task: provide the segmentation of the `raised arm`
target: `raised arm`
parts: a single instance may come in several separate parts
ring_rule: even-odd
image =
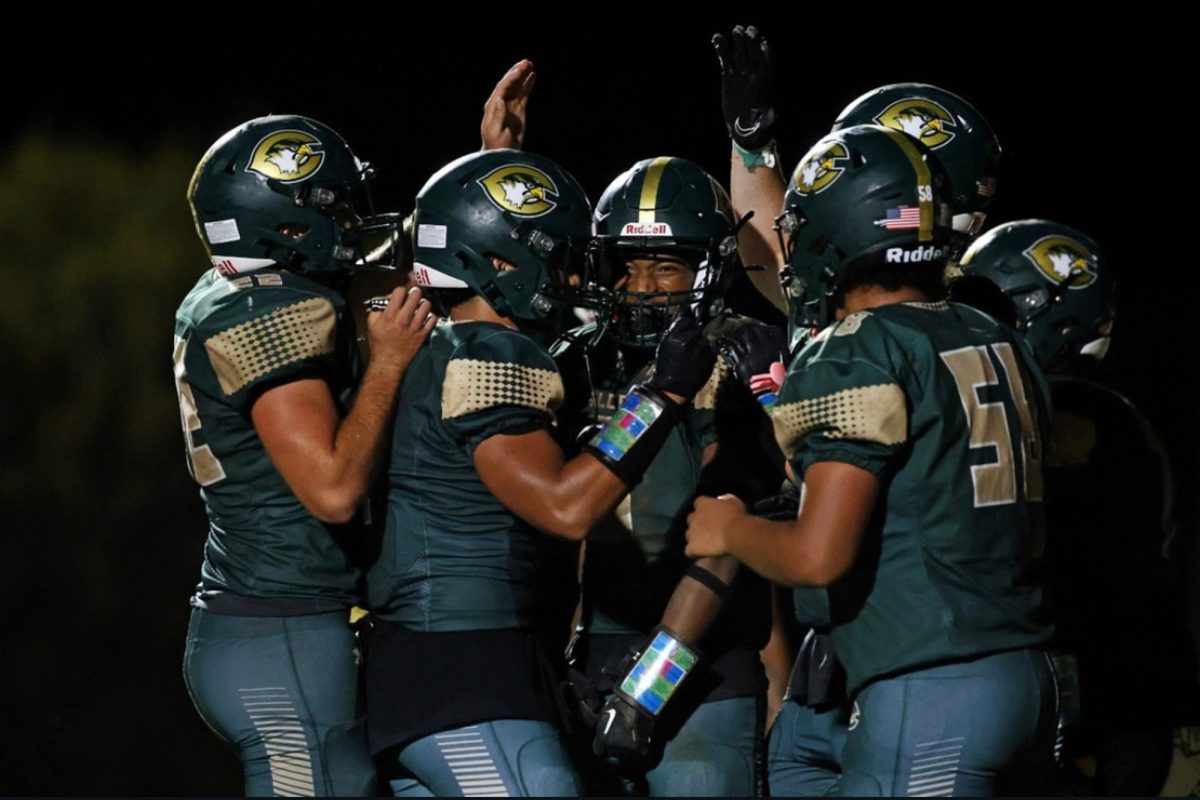
[[[526,127],[526,107],[537,77],[531,60],[523,59],[512,66],[498,82],[484,104],[480,131],[483,150],[504,149],[522,150]]]
[[[761,293],[779,309],[787,309],[778,276],[784,260],[774,229],[774,220],[781,211],[785,192],[785,181],[779,164],[774,137],[775,113],[770,101],[770,55],[767,40],[753,27],[736,26],[729,37],[717,33],[712,39],[721,70],[722,108],[732,142],[730,184],[731,200],[738,215],[754,210],[754,216],[739,232],[739,249],[751,280]]]

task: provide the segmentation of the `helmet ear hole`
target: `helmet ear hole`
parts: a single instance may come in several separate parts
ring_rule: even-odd
[[[231,156],[227,161],[222,171],[227,175],[231,176],[235,174],[237,161],[236,156]]]
[[[302,239],[309,231],[309,226],[297,223],[286,222],[280,224],[277,228],[278,232],[284,236],[297,240]]]
[[[1057,333],[1062,336],[1068,336],[1075,328],[1080,321],[1074,317],[1068,317],[1059,321],[1056,326]]]

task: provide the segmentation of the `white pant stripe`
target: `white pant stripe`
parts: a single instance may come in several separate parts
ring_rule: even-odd
[[[959,736],[961,737],[955,737],[944,740],[939,740],[923,743],[919,743],[914,746],[916,750],[938,746],[949,745],[957,743],[961,743],[965,741],[965,737]]]
[[[910,775],[919,771],[926,771],[939,769],[947,765],[956,765],[959,760],[959,755],[954,755],[933,760],[929,760],[921,762],[913,762],[912,766],[910,770]]]
[[[931,758],[945,758],[948,756],[958,756],[962,751],[962,745],[956,747],[938,747],[937,750],[927,750],[922,753],[916,753],[913,757],[914,762],[922,762]]]
[[[286,692],[280,689],[240,690],[245,710],[262,739],[267,755],[274,793],[295,796],[311,796],[315,795],[311,760],[303,727]],[[267,698],[264,692],[282,692],[282,696]]]

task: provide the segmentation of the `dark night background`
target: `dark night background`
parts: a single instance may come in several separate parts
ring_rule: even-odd
[[[330,124],[379,169],[375,190],[380,207],[407,211],[423,180],[445,161],[477,147],[480,109],[493,84],[514,60],[529,56],[538,71],[526,147],[562,162],[595,198],[611,178],[639,158],[668,154],[692,158],[727,182],[729,150],[719,108],[717,69],[707,38],[733,18],[668,23],[645,15],[531,29],[501,21],[415,25],[358,23],[356,31],[329,30],[330,40],[258,47],[250,20],[229,23],[220,42],[184,38],[70,46],[77,67],[70,79],[52,79],[28,63],[12,61],[0,137],[0,375],[0,505],[7,527],[0,548],[0,794],[237,794],[241,785],[237,761],[205,728],[190,706],[180,675],[189,595],[198,577],[205,522],[196,488],[187,475],[170,363],[172,312],[206,264],[183,194],[193,166],[212,140],[241,121],[270,112],[302,113]],[[1152,191],[1138,172],[1178,167],[1116,123],[1128,109],[1115,91],[1152,69],[1099,38],[1064,58],[1045,39],[973,41],[971,55],[951,58],[945,45],[904,31],[852,36],[837,31],[855,12],[813,9],[804,35],[798,17],[747,14],[772,40],[783,159],[788,170],[850,100],[877,85],[899,81],[932,82],[966,97],[989,118],[1004,147],[998,193],[988,223],[1043,216],[1081,228],[1099,241],[1119,281],[1119,314],[1108,366],[1110,378],[1162,431],[1176,468],[1180,530],[1189,542],[1197,528],[1200,369],[1190,293],[1163,279],[1147,240],[1149,221],[1132,213]]]

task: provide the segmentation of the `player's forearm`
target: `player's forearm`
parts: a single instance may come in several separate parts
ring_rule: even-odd
[[[627,487],[595,457],[585,453],[564,464],[553,485],[547,487],[542,517],[546,524],[540,526],[545,532],[573,540],[582,540],[601,518],[611,512],[628,492]]]
[[[799,521],[776,522],[747,514],[737,519],[726,532],[726,548],[728,553],[766,579],[784,586],[823,586],[833,581],[841,574],[824,553],[813,547],[805,547],[805,537]]]
[[[768,682],[766,728],[769,732],[782,705],[792,667],[793,653],[789,643],[787,631],[783,623],[780,593],[784,590],[772,585],[771,590],[772,624],[769,640],[759,653]]]
[[[544,533],[573,540],[582,540],[601,516],[613,508],[628,490],[617,476],[592,455],[584,453],[566,462],[560,447],[544,428],[526,433],[493,435],[476,446],[474,461],[481,478],[493,495],[513,513]]]
[[[774,227],[774,221],[782,209],[786,185],[778,165],[772,166],[763,165],[747,168],[735,147],[731,155],[731,202],[739,215],[754,210],[754,216],[740,231],[738,237],[739,252],[748,270],[748,277],[763,295],[780,309],[786,309],[786,302],[779,283],[779,272],[783,266],[784,259]]]
[[[386,432],[390,423],[399,386],[406,368],[393,363],[372,363],[366,371],[350,412],[338,427],[327,467],[326,479],[322,482],[323,514],[316,515],[329,522],[347,522],[354,516],[367,493],[386,443]]]
[[[702,640],[717,617],[724,603],[725,593],[735,576],[739,565],[736,559],[726,556],[699,558],[676,587],[662,616],[661,623],[674,631],[687,642],[697,643]],[[702,569],[708,576],[697,571]]]

